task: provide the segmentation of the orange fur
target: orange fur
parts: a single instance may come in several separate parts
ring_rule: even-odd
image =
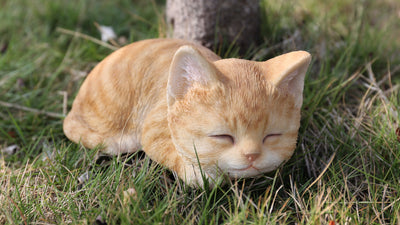
[[[170,39],[153,39],[133,43],[113,53],[96,66],[84,82],[73,104],[71,111],[64,121],[64,132],[69,139],[90,148],[103,145],[102,151],[109,154],[118,154],[143,149],[150,158],[175,172],[189,184],[202,184],[199,164],[207,177],[212,180],[221,174],[225,174],[231,177],[249,177],[273,170],[282,163],[290,158],[295,148],[300,121],[300,115],[304,78],[311,56],[303,51],[288,53],[263,62],[257,62],[238,59],[221,59],[208,49],[187,41]]]

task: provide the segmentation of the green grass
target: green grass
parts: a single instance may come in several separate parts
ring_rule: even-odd
[[[302,118],[298,146],[292,159],[281,168],[260,178],[235,181],[228,185],[205,190],[193,190],[178,180],[167,170],[157,165],[141,154],[96,159],[97,150],[88,150],[67,140],[62,131],[62,114],[65,109],[64,94],[68,93],[67,104],[69,109],[85,74],[113,50],[96,43],[86,36],[100,38],[94,22],[114,27],[119,37],[124,37],[128,43],[138,40],[165,36],[165,24],[163,18],[164,2],[118,0],[54,1],[2,0],[0,7],[0,149],[16,144],[20,149],[14,154],[2,153],[0,157],[0,224],[60,223],[91,224],[101,219],[108,224],[300,224],[327,224],[331,221],[341,224],[400,224],[400,138],[396,132],[399,128],[400,90],[400,27],[398,27],[400,4],[397,0],[371,1],[344,0],[328,2],[314,0],[296,1],[262,0],[262,27],[263,43],[240,57],[263,60],[290,50],[303,49],[313,54],[313,62],[306,78]],[[237,56],[238,49],[217,47],[216,51],[227,57]],[[82,183],[82,176],[87,172],[89,179]],[[73,36],[62,29],[79,32]],[[29,109],[42,110],[33,113]]]

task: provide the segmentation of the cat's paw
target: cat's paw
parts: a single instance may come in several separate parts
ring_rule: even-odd
[[[215,185],[222,184],[224,181],[224,176],[216,176],[213,174],[204,170],[201,170],[200,168],[193,165],[186,165],[184,170],[180,175],[178,172],[178,176],[188,185],[195,188],[199,188],[210,189],[214,187]]]
[[[209,174],[206,173],[198,168],[198,167],[188,163],[182,166],[179,171],[176,171],[179,178],[183,180],[185,184],[194,188],[203,188],[205,183],[209,183],[210,178]]]

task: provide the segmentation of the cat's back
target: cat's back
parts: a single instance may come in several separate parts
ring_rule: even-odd
[[[121,103],[122,100],[139,100],[135,98],[142,98],[157,95],[166,85],[169,67],[174,54],[178,48],[184,45],[193,45],[207,57],[212,61],[218,60],[220,58],[209,50],[201,46],[184,40],[176,39],[150,39],[133,43],[122,48],[116,51],[107,57],[96,66],[84,82],[81,87],[75,102],[79,102],[80,99],[95,97],[105,98],[106,96],[111,97],[115,96],[116,103]],[[135,105],[135,101],[130,104]],[[126,105],[126,101],[122,104]],[[83,98],[79,97],[87,96]]]
[[[64,131],[67,137],[75,142],[81,142],[84,146],[92,148],[104,142],[105,140],[114,136],[121,136],[121,133],[132,133],[128,135],[134,135],[139,134],[142,126],[142,122],[150,110],[160,101],[165,98],[168,75],[168,71],[174,54],[178,48],[184,45],[190,45],[194,46],[206,57],[212,61],[218,60],[219,57],[206,48],[187,41],[176,39],[151,39],[133,43],[118,50],[109,55],[94,68],[83,83],[73,103],[71,110],[64,121]]]

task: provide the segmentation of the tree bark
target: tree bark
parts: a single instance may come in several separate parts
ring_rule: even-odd
[[[167,0],[167,7],[166,14],[168,23],[173,30],[172,37],[191,40],[210,48],[223,42],[233,43],[238,46],[246,49],[251,45],[257,42],[259,38],[260,21],[259,10],[259,0]]]

